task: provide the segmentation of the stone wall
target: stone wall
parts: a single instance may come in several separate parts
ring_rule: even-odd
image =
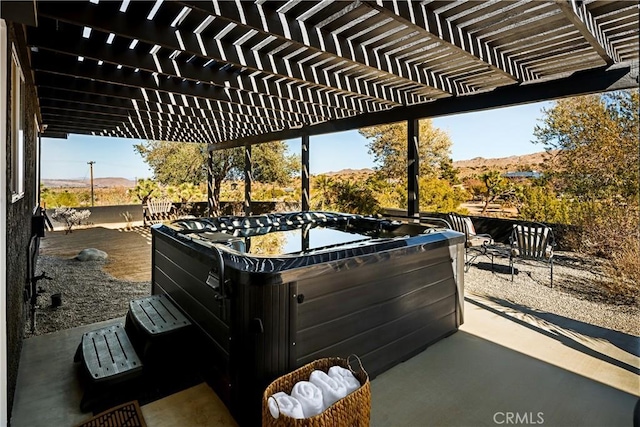
[[[7,23],[9,43],[7,65],[11,64],[12,42],[16,46],[25,79],[25,122],[24,126],[25,156],[25,196],[13,203],[8,203],[7,212],[7,308],[6,312],[7,330],[7,346],[8,400],[7,405],[10,419],[22,344],[26,309],[24,302],[23,292],[28,280],[28,254],[31,235],[31,218],[35,207],[37,131],[34,116],[38,112],[32,76],[28,66],[27,48],[22,27],[11,23]],[[7,182],[10,182],[12,164],[11,153],[11,66],[3,78],[7,79],[8,98],[7,105],[1,107],[7,109],[7,123],[3,124],[7,130],[7,141],[4,141],[7,149]],[[7,188],[9,198],[11,193]]]

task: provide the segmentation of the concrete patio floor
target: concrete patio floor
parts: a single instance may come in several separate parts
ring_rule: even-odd
[[[601,328],[559,317],[552,322],[508,304],[468,294],[465,305],[465,323],[457,333],[433,345],[420,354],[382,374],[372,381],[372,426],[476,426],[510,424],[543,424],[549,426],[631,426],[634,406],[640,395],[640,338],[610,330],[603,336]],[[11,426],[72,426],[92,416],[79,412],[79,404],[82,394],[72,359],[83,332],[114,321],[110,321],[26,339],[24,343],[11,422]],[[235,425],[217,397],[205,383],[141,407],[148,427],[177,426]]]

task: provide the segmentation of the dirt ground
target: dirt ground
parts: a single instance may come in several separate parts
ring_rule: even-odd
[[[490,203],[485,213],[481,214],[484,203],[479,201],[472,201],[461,204],[461,208],[465,208],[469,211],[469,215],[474,216],[483,216],[504,218],[508,219],[517,217],[517,209],[513,207],[501,206],[500,204],[496,204]]]
[[[100,227],[78,229],[67,235],[64,231],[47,232],[46,237],[42,239],[36,273],[45,272],[52,280],[43,280],[37,284],[44,290],[38,297],[35,331],[31,331],[31,315],[26,322],[25,336],[38,335],[125,316],[130,300],[151,295],[151,240],[150,229],[139,226],[131,230]],[[75,258],[80,251],[87,248],[94,248],[107,252],[108,258],[103,261],[80,261]],[[62,305],[58,307],[52,307],[52,297],[55,293],[61,295]],[[26,305],[27,312],[30,306]]]
[[[108,273],[117,279],[134,282],[151,281],[151,233],[148,227],[135,227],[131,230],[119,229],[110,229],[101,226],[97,227],[73,230],[69,235],[62,231],[47,232],[46,237],[41,240],[40,255],[54,256],[61,258],[73,258],[82,250],[88,248],[94,248],[104,251],[108,254],[108,259],[103,267],[104,271]]]

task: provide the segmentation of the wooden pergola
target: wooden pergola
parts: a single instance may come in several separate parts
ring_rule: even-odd
[[[64,137],[70,133],[209,144],[209,151],[244,146],[246,153],[246,212],[250,213],[251,145],[276,140],[302,138],[302,210],[309,209],[309,136],[399,121],[408,121],[408,216],[418,214],[418,119],[617,89],[638,87],[639,21],[638,2],[613,0],[489,1],[297,1],[133,1],[39,2],[31,1],[3,3],[2,17],[24,24],[45,136]]]

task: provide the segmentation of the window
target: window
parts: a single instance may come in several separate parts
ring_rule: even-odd
[[[35,154],[36,158],[35,165],[35,171],[36,177],[35,181],[34,202],[34,207],[38,207],[40,204],[40,190],[41,182],[40,184],[41,174],[41,166],[40,162],[41,150],[40,138],[39,133],[41,132],[39,123],[37,115],[34,115],[34,121],[35,127],[38,132],[38,138],[36,142]]]
[[[12,198],[12,203],[24,197],[25,177],[25,148],[24,133],[25,117],[24,110],[25,82],[24,77],[14,45],[13,48],[11,66],[11,166],[10,187]]]

